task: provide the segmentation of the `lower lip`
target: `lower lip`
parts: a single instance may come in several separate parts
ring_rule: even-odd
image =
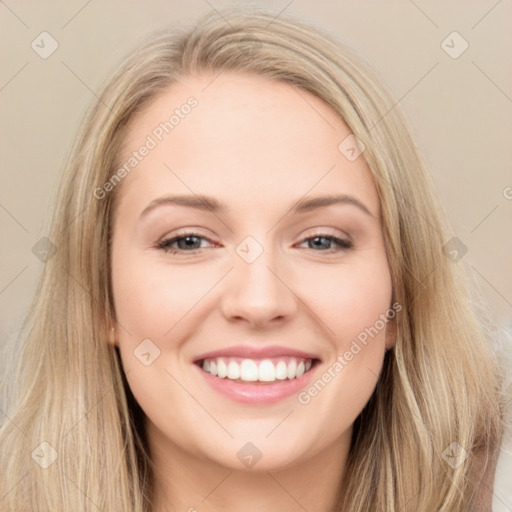
[[[272,383],[242,383],[225,378],[220,378],[213,376],[203,370],[198,366],[194,365],[201,374],[207,383],[215,390],[236,401],[249,404],[270,404],[283,400],[299,393],[309,382],[316,365],[300,377],[290,380],[276,381]]]

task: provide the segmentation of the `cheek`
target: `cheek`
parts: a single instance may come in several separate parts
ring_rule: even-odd
[[[215,282],[215,274],[197,266],[193,268],[182,265],[173,268],[162,263],[150,264],[142,258],[132,257],[114,260],[113,281],[113,291],[117,320],[125,327],[127,331],[138,336],[161,338],[194,307]]]
[[[299,397],[299,403],[306,405],[311,403],[319,415],[326,414],[344,424],[348,420],[353,421],[370,398],[381,370],[385,350],[386,328],[386,313],[390,312],[392,296],[392,284],[386,257],[383,253],[359,264],[340,266],[335,272],[331,269],[320,269],[307,279],[303,279],[302,284],[310,291],[303,296],[308,298],[308,304],[321,320],[325,335],[331,341],[332,351],[330,360],[326,362],[316,381]]]
[[[386,323],[383,319],[391,307],[392,291],[391,278],[386,258],[382,253],[358,265],[340,266],[335,273],[331,270],[316,272],[315,279],[310,279],[309,290],[310,306],[321,319],[334,350],[331,360],[327,361],[311,385],[298,395],[298,400],[309,417],[323,418],[331,426],[319,433],[327,439],[351,425],[368,401],[375,388],[382,366],[385,349]]]
[[[191,402],[173,377],[176,370],[175,355],[191,332],[189,317],[193,317],[192,310],[211,285],[214,276],[183,266],[172,268],[160,262],[156,263],[139,251],[123,251],[121,243],[113,249],[113,292],[116,316],[119,323],[118,336],[119,347],[123,368],[130,388],[136,400],[148,418],[160,424],[177,443],[187,438],[187,421],[176,421],[174,414],[191,407]],[[173,413],[169,412],[169,403],[173,404]],[[169,419],[173,420],[173,427],[169,430]],[[193,412],[201,416],[199,408]]]
[[[302,289],[302,296],[307,299],[308,304],[322,322],[330,339],[334,341],[338,350],[344,350],[347,344],[362,332],[376,324],[379,331],[384,331],[381,318],[391,306],[392,292],[391,279],[386,257],[379,257],[363,264],[340,266],[335,270],[331,268],[319,268],[309,275],[304,273],[300,281]]]

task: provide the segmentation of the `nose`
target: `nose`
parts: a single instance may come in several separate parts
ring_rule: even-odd
[[[221,299],[221,309],[224,317],[230,321],[246,322],[252,328],[262,328],[286,322],[296,313],[298,299],[293,290],[291,285],[278,264],[268,251],[264,251],[254,262],[248,263],[235,254],[234,268],[226,280],[224,292]]]

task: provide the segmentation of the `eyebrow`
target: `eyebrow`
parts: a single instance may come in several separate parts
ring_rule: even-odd
[[[201,195],[178,195],[158,198],[150,202],[143,211],[140,216],[141,218],[147,215],[151,211],[158,207],[166,205],[184,206],[214,213],[222,212],[226,210],[226,206],[213,197]],[[291,209],[292,213],[303,213],[336,204],[342,204],[351,205],[356,207],[366,214],[372,217],[374,216],[366,206],[359,200],[353,196],[349,195],[330,195],[315,197],[297,202]]]
[[[373,217],[373,215],[367,206],[355,197],[350,195],[331,195],[327,196],[315,197],[299,202],[293,209],[293,213],[298,213],[310,211],[322,207],[329,206],[335,204],[345,204],[355,206],[368,215]]]

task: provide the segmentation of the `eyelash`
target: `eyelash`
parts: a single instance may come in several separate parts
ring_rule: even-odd
[[[194,253],[204,248],[199,248],[188,251],[180,249],[171,248],[171,245],[181,240],[191,237],[195,237],[213,243],[205,237],[197,233],[192,232],[188,232],[177,236],[162,240],[157,244],[157,248],[171,254],[176,254],[181,251],[187,253]],[[318,233],[303,239],[300,243],[303,243],[316,238],[324,238],[338,245],[338,249],[333,251],[333,248],[313,252],[320,252],[330,254],[344,250],[350,250],[353,246],[352,241],[341,239],[332,235],[322,233]]]

